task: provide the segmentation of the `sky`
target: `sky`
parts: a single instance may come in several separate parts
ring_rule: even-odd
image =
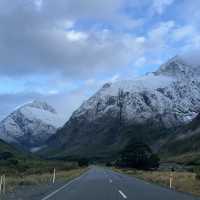
[[[192,54],[194,60],[199,58],[200,40],[200,0],[55,0],[0,0],[0,119],[2,119],[14,109],[18,106],[35,99],[48,102],[56,108],[67,120],[75,109],[76,109],[106,82],[114,82],[120,79],[133,79],[148,72],[155,71],[160,65],[176,55],[186,54]]]

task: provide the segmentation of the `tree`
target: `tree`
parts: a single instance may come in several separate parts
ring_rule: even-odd
[[[6,152],[8,151],[0,153],[0,159],[7,160],[15,156],[10,152]]]
[[[81,158],[78,160],[78,165],[81,167],[90,165],[89,164],[89,160],[85,158]]]
[[[111,167],[112,165],[112,163],[111,162],[107,162],[106,165],[106,167]]]
[[[117,165],[121,167],[127,167],[139,169],[146,169],[155,168],[159,166],[159,161],[158,157],[154,154],[152,152],[149,146],[142,142],[134,141],[133,141],[127,145],[121,153],[120,156],[119,160],[117,161]]]
[[[152,154],[149,159],[149,168],[153,168],[156,169],[159,167],[160,159],[157,154]]]

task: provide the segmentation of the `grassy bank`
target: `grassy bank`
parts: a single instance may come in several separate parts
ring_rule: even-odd
[[[6,176],[6,191],[12,191],[17,187],[15,186],[39,185],[44,184],[48,184],[52,183],[53,171],[51,172],[36,174],[29,174],[10,175]],[[79,176],[87,170],[86,166],[85,168],[80,168],[64,170],[60,170],[56,171],[56,181],[68,181],[73,179]]]
[[[200,180],[197,178],[195,173],[189,172],[173,172],[173,178],[172,187],[177,191],[190,193],[194,195],[200,196]],[[141,171],[130,169],[125,169],[113,168],[113,170],[118,172],[127,174],[146,181],[149,182],[161,185],[162,186],[169,187],[170,172],[152,171]]]

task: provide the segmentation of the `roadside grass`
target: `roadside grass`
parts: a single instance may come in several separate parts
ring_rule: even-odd
[[[43,173],[39,174],[29,174],[9,175],[6,178],[6,191],[12,191],[18,186],[28,186],[37,185],[48,184],[52,183],[53,171],[52,169],[52,172]],[[79,176],[87,170],[88,169],[83,167],[81,168],[72,169],[57,171],[56,174],[56,181],[69,181]]]
[[[4,158],[0,158],[0,176],[5,175],[6,179],[6,193],[15,190],[19,186],[29,186],[35,185],[50,184],[52,183],[54,167],[56,170],[56,181],[60,182],[64,181],[68,181],[74,178],[79,176],[88,169],[85,167],[80,167],[85,166],[85,162],[83,166],[78,161],[56,160],[45,160],[37,156],[31,154],[29,155],[15,155],[8,152],[4,152],[3,157]]]
[[[196,175],[196,173],[188,172],[173,172],[173,175],[172,188],[177,191],[189,193],[198,196],[200,196],[200,180]],[[170,178],[170,172],[156,171],[142,171],[131,169],[125,169],[113,168],[114,171],[122,173],[133,176],[140,179],[144,180],[148,182],[154,183],[169,188]]]

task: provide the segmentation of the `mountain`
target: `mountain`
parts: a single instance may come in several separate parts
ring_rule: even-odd
[[[127,80],[117,81],[113,83],[107,83],[95,94],[81,105],[73,114],[68,122],[52,137],[48,141],[48,148],[43,150],[43,154],[58,156],[68,156],[68,155],[104,158],[109,157],[113,158],[124,146],[128,141],[137,137],[150,145],[156,152],[168,139],[169,135],[173,134],[175,128],[190,122],[200,111],[200,67],[195,65],[191,65],[180,56],[176,56],[161,66],[157,71],[148,74],[142,77],[136,78],[133,80]]]
[[[199,158],[198,159],[200,163],[200,155],[199,157],[200,151],[200,114],[187,124],[182,126],[177,129],[175,135],[171,136],[166,143],[161,149],[161,152],[169,157],[172,156],[182,156],[185,154],[189,155],[191,158],[191,154],[193,157],[196,153],[197,154]]]
[[[35,150],[44,144],[47,139],[54,134],[55,134],[56,130],[64,124],[64,121],[51,106],[44,102],[37,101],[33,101],[17,108],[17,109],[0,122],[0,138],[5,141],[16,145],[22,148],[30,150]]]

